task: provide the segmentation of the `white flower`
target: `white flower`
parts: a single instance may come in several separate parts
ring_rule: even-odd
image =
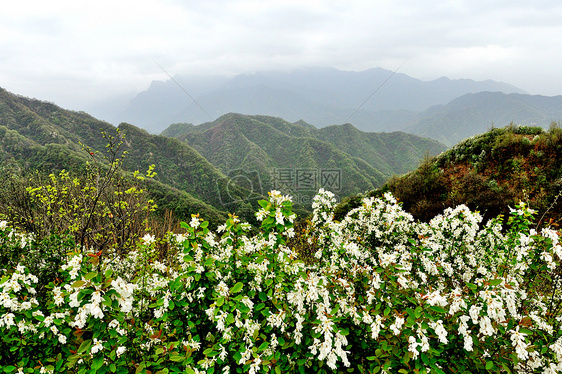
[[[190,226],[193,228],[195,228],[199,227],[200,223],[200,219],[196,216],[193,216],[190,222]]]
[[[250,365],[249,374],[254,374],[258,372],[259,372],[260,368],[261,360],[259,357],[257,357],[253,360],[255,361]]]
[[[104,349],[103,345],[103,341],[99,340],[96,338],[93,339],[93,344],[91,348],[91,354],[93,355]]]
[[[419,351],[418,353],[417,347],[419,344],[414,336],[413,335],[408,338],[409,344],[409,346],[408,351],[412,352],[413,356],[412,358],[415,360],[419,355]]]
[[[53,289],[53,294],[55,305],[60,306],[64,301],[64,296],[62,292],[60,286],[59,288],[58,286]]]
[[[447,336],[447,332],[444,327],[441,319],[436,322],[429,323],[431,324],[429,325],[433,328],[441,343],[445,344],[449,343],[446,337]]]
[[[275,214],[276,223],[280,225],[283,225],[284,223],[284,218],[280,208],[277,208]]]
[[[399,335],[400,334],[400,330],[404,323],[404,318],[400,317],[396,317],[395,323],[389,326],[389,329],[392,330],[395,335]]]
[[[228,353],[227,352],[225,347],[221,344],[220,345],[221,350],[218,356],[220,360],[224,361],[226,358]]]
[[[155,242],[155,237],[152,235],[147,233],[147,234],[144,235],[142,239],[146,245],[150,245]]]
[[[517,326],[515,330],[510,330],[511,336],[510,338],[512,342],[512,346],[515,347],[517,355],[520,360],[527,360],[529,356],[527,349],[528,345],[525,341],[526,334],[519,332],[519,326]]]
[[[117,358],[118,357],[120,357],[127,349],[126,347],[122,346],[121,346],[116,349]]]
[[[256,219],[259,221],[263,221],[263,220],[267,215],[267,211],[265,209],[261,209],[257,211],[255,215],[256,215]]]

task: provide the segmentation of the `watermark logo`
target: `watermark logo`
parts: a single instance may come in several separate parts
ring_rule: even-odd
[[[330,168],[321,169],[317,168],[271,168],[270,175],[272,188],[289,193],[293,196],[293,201],[307,205],[312,202],[313,194],[317,193],[320,187],[335,193],[342,191],[342,169]]]
[[[217,187],[220,203],[226,205],[254,199],[255,196],[261,196],[264,194],[259,173],[255,170],[235,169],[229,172],[226,177],[217,179]]]
[[[299,192],[311,191],[316,192],[320,187],[333,192],[340,192],[342,188],[342,174],[341,169],[328,169],[306,168],[274,168],[270,170],[271,183],[274,189],[283,190],[287,190]]]
[[[273,168],[269,170],[270,183],[266,183],[268,189],[275,189],[291,195],[295,203],[299,203],[305,205],[311,204],[313,198],[320,188],[331,191],[336,194],[336,198],[339,202],[340,198],[337,193],[342,191],[342,173],[341,169],[333,168]],[[221,204],[226,205],[238,203],[244,201],[252,201],[264,195],[263,187],[259,172],[255,170],[248,170],[240,168],[232,170],[224,177],[216,180],[218,195]]]

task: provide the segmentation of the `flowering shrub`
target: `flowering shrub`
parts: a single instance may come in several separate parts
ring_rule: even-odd
[[[447,210],[427,224],[414,221],[389,193],[382,198],[367,198],[340,222],[333,221],[334,195],[321,189],[314,201],[314,213],[305,239],[314,244],[316,261],[307,264],[299,260],[298,249],[287,246],[294,234],[291,198],[273,190],[256,215],[262,229],[256,234],[233,214],[215,233],[195,214],[190,222],[182,225],[186,233],[168,236],[176,251],[164,262],[156,261],[156,238],[148,234],[124,258],[73,247],[40,298],[36,297],[39,279],[23,264],[2,269],[0,284],[0,364],[4,372],[135,373],[209,373],[308,372],[414,373],[537,372],[554,373],[562,371],[560,263],[562,254],[558,233],[546,227],[539,232],[531,228],[533,211],[522,204],[513,211],[505,227],[500,218],[482,225],[480,215],[462,206]],[[16,233],[5,223],[0,224],[2,249],[27,245],[34,237]]]

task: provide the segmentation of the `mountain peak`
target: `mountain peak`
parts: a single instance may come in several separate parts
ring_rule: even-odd
[[[401,73],[397,74],[385,69],[377,67],[361,71],[344,71],[327,67],[311,67],[287,71],[272,71],[243,74],[224,80],[220,85],[210,79],[207,84],[204,77],[200,77],[197,84],[189,80],[177,80],[196,101],[190,99],[174,84],[154,84],[146,91],[138,94],[121,115],[121,120],[137,124],[151,132],[158,133],[171,123],[189,122],[194,124],[207,122],[209,118],[205,112],[212,114],[215,118],[225,113],[233,112],[279,116],[293,122],[301,119],[317,127],[322,127],[342,122],[357,110],[351,121],[356,127],[373,131],[397,131],[409,118],[412,111],[422,111],[434,105],[443,105],[458,97],[471,92],[490,91],[515,92],[524,93],[519,88],[498,82],[490,81],[479,82],[467,79],[453,80],[443,77],[433,81],[424,82]],[[394,112],[394,116],[387,116],[390,111]]]

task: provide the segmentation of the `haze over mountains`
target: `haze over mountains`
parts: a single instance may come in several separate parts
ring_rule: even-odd
[[[401,130],[415,123],[420,113],[434,105],[444,105],[465,94],[485,91],[524,94],[523,90],[511,85],[490,80],[476,81],[468,79],[452,80],[444,77],[431,81],[424,81],[380,68],[375,68],[360,72],[341,71],[333,68],[312,68],[283,72],[267,72],[239,75],[232,78],[175,76],[175,81],[169,80],[165,82],[156,81],[145,91],[138,94],[120,111],[103,103],[89,111],[98,117],[117,123],[124,121],[136,124],[152,133],[159,133],[172,123],[183,122],[197,124],[215,119],[226,113],[232,112],[254,115],[268,115],[280,117],[291,122],[303,120],[317,127],[321,127],[349,122],[361,130],[378,132]],[[195,99],[196,104],[182,89]]]
[[[416,115],[414,119],[408,125],[401,128],[401,130],[414,134],[435,139],[450,147],[462,140],[471,136],[485,132],[493,127],[503,127],[511,123],[523,125],[539,126],[547,129],[552,122],[560,122],[562,118],[562,96],[555,96],[551,97],[538,95],[512,94],[507,94],[500,92],[481,92],[462,96],[445,105],[434,106]]]

